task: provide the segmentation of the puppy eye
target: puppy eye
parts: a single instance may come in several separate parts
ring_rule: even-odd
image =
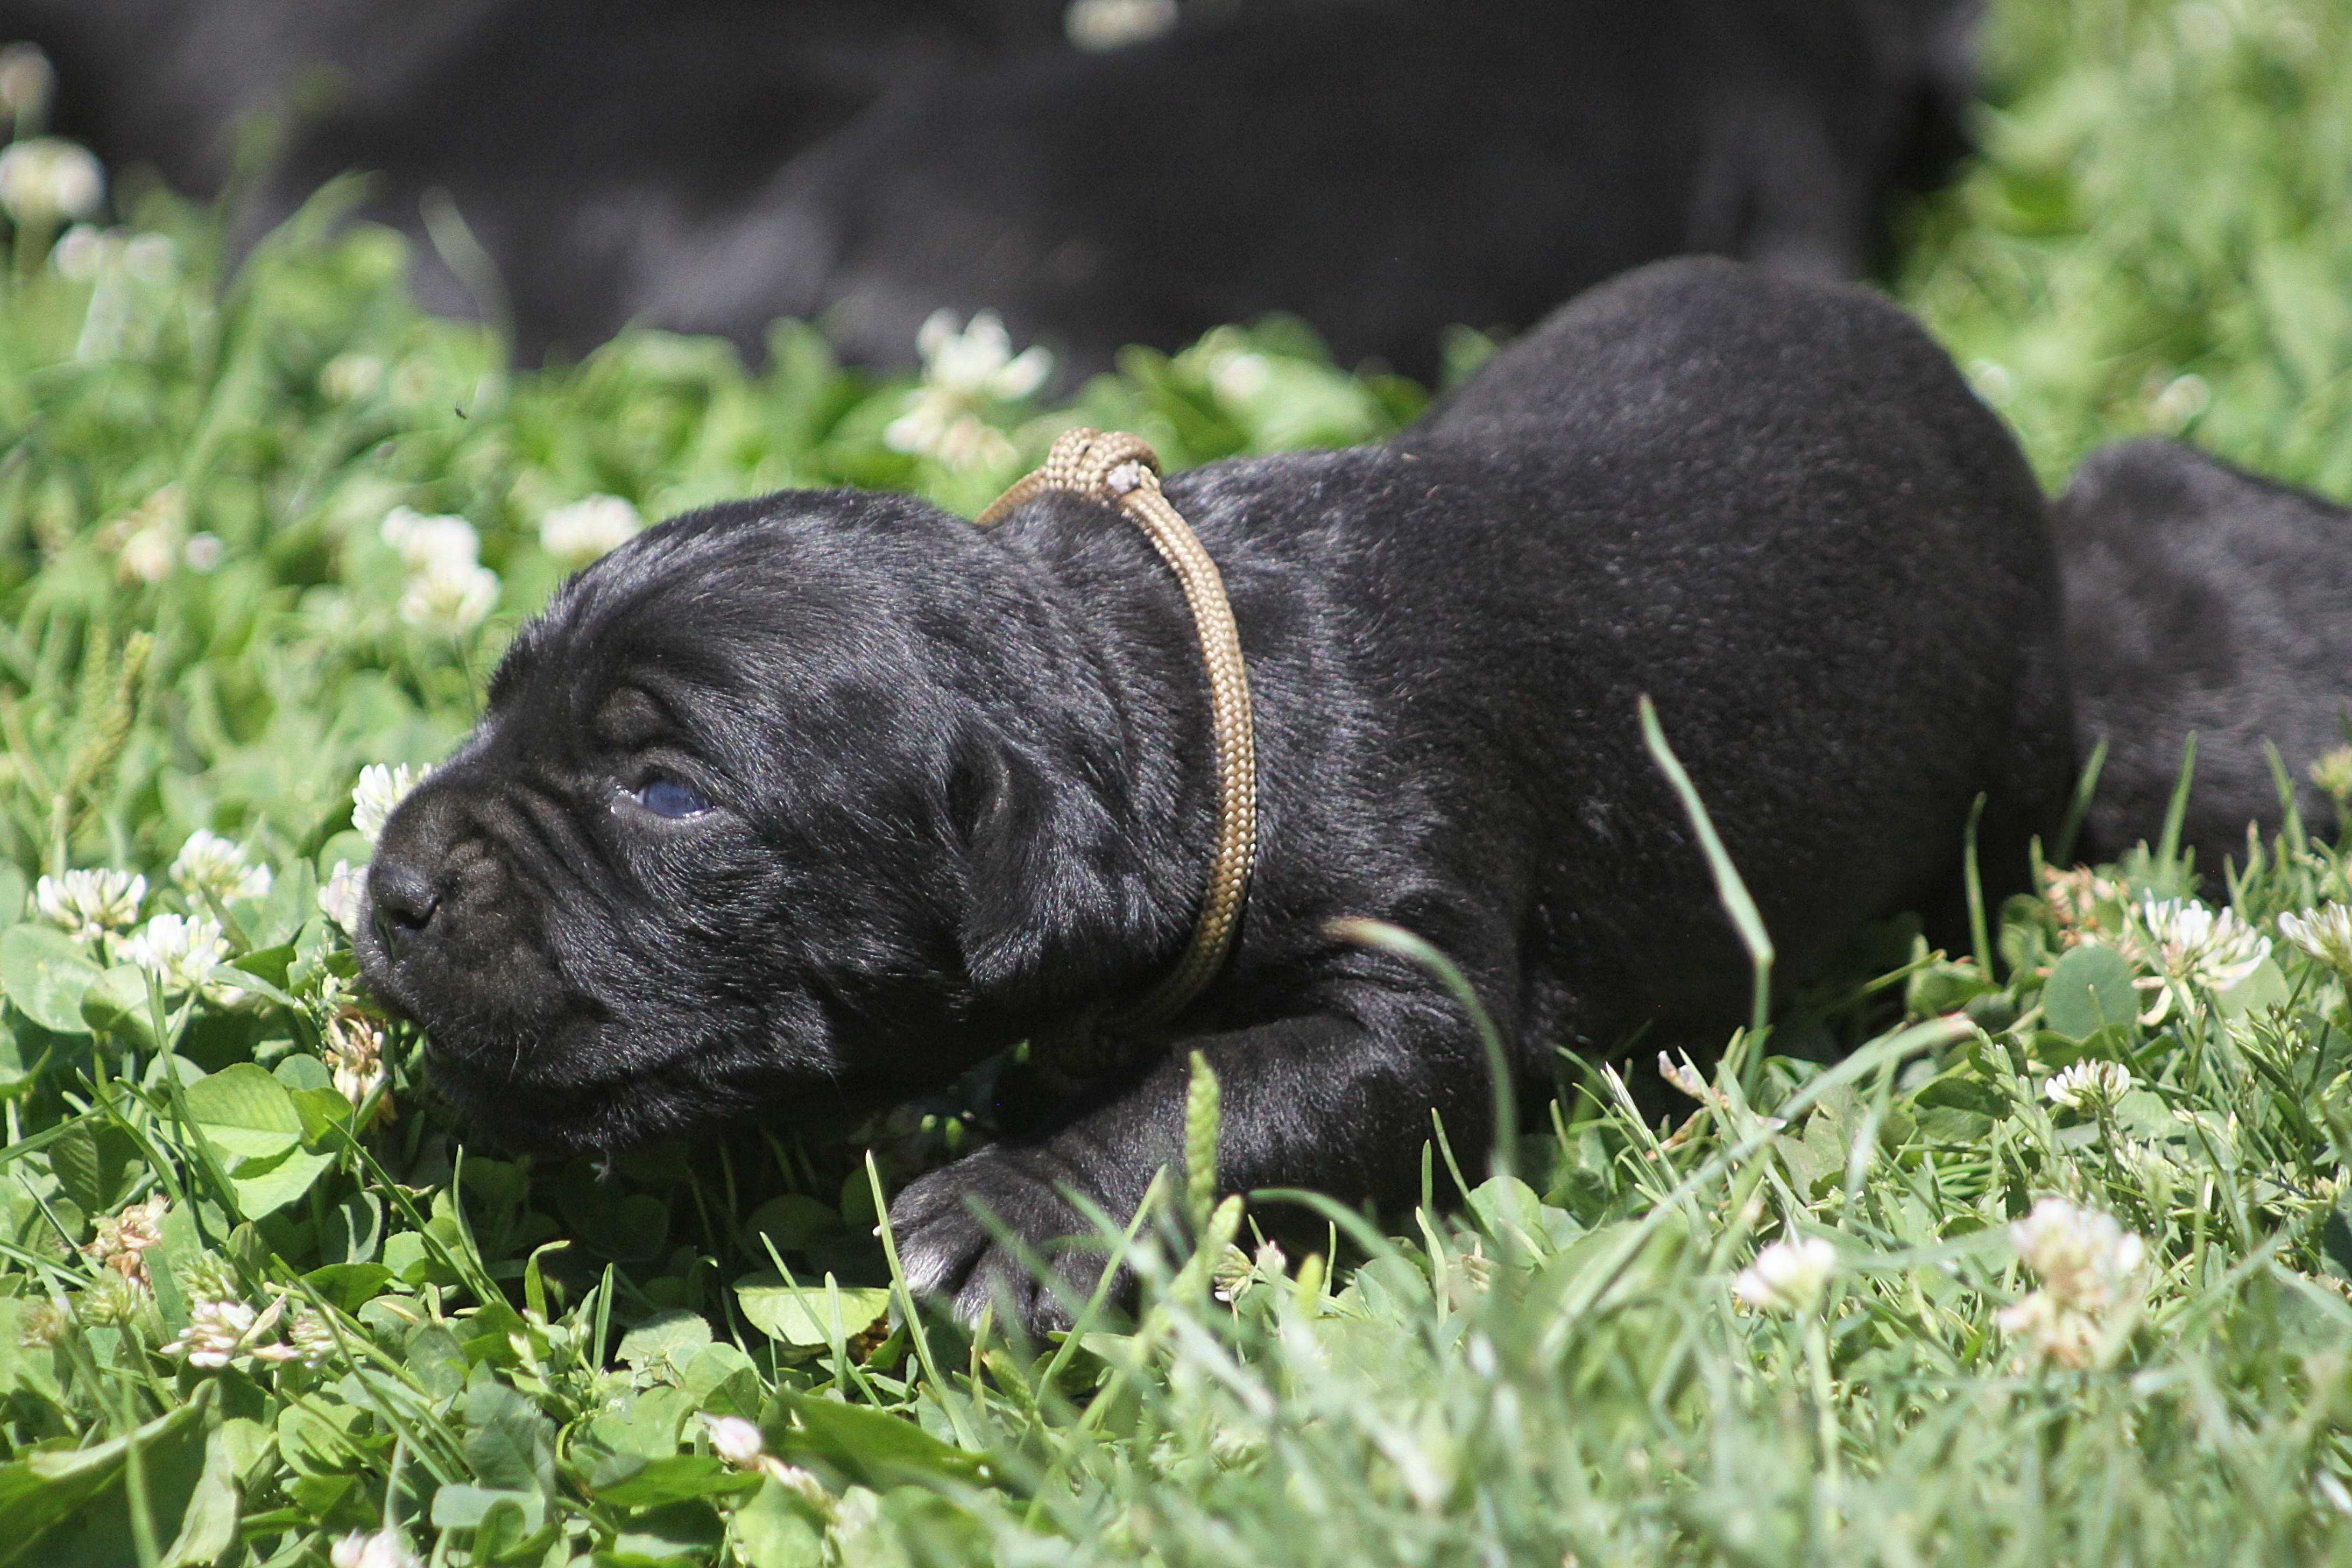
[[[634,799],[656,816],[669,819],[682,819],[700,815],[712,809],[712,803],[690,784],[668,775],[656,775],[630,793]]]

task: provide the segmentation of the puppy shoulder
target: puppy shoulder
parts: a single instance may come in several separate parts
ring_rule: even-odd
[[[1548,424],[1667,423],[1693,431],[1754,416],[1781,425],[1805,410],[1843,407],[1865,413],[1930,409],[1940,417],[1973,401],[1947,355],[1902,309],[1864,289],[1799,279],[1715,258],[1682,258],[1638,268],[1580,295],[1505,351],[1431,416],[1423,427],[1433,434],[1528,420]]]

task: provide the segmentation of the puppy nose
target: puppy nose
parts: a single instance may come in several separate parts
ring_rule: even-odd
[[[416,867],[396,860],[387,864],[381,856],[368,875],[368,892],[377,932],[388,949],[397,946],[404,939],[425,931],[441,900],[441,889]]]

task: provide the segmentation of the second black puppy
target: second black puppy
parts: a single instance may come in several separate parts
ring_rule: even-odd
[[[1046,1136],[996,1144],[908,1188],[892,1211],[911,1277],[971,1314],[1003,1281],[1033,1327],[1056,1314],[969,1210],[977,1199],[1037,1250],[1085,1228],[1061,1186],[1128,1214],[1157,1167],[1180,1163],[1185,1050],[1202,1051],[1223,1083],[1223,1187],[1316,1186],[1349,1201],[1409,1199],[1434,1110],[1463,1150],[1489,1138],[1487,1073],[1465,1017],[1427,975],[1328,935],[1334,916],[1379,915],[1423,933],[1460,961],[1533,1079],[1558,1042],[1613,1039],[1644,1021],[1715,1031],[1745,1014],[1748,973],[1680,808],[1641,745],[1635,699],[1650,692],[1780,944],[1784,975],[1803,976],[1864,921],[1934,897],[1956,871],[1971,801],[1988,794],[1987,841],[2012,846],[2057,813],[2072,769],[2053,566],[2038,490],[2010,438],[1916,323],[1870,294],[1694,260],[1639,272],[1571,303],[1404,439],[1385,446],[1216,464],[1167,486],[1224,574],[1255,693],[1261,816],[1256,875],[1237,952],[1175,1030],[1085,1095]],[[376,993],[428,1026],[437,1080],[498,1134],[542,1146],[607,1147],[730,1118],[835,1118],[944,1082],[986,1055],[1147,990],[1184,948],[1203,884],[1214,824],[1210,725],[1192,619],[1138,531],[1090,501],[1041,498],[991,532],[903,497],[793,491],[698,512],[648,533],[576,577],[511,647],[478,732],[392,816],[373,868],[361,960]]]
[[[1662,256],[1722,254],[1823,279],[1855,278],[1874,261],[1898,193],[1932,187],[1965,149],[1960,111],[1973,92],[1963,39],[1976,7],[1966,0],[1397,0],[1273,5],[1255,0],[1227,20],[1109,54],[1012,53],[982,68],[929,79],[893,94],[779,171],[772,185],[681,237],[667,265],[646,269],[632,309],[653,324],[725,333],[751,347],[776,315],[824,316],[831,338],[855,361],[903,363],[932,309],[997,310],[1018,339],[1047,343],[1075,373],[1108,370],[1124,344],[1178,350],[1216,324],[1283,310],[1309,320],[1342,364],[1378,355],[1408,374],[1433,379],[1445,326],[1523,328],[1585,287]]]
[[[2307,779],[2309,764],[2346,741],[2345,717],[2352,708],[2352,510],[2243,472],[2182,443],[2146,440],[2111,446],[2087,459],[2051,513],[2065,585],[2068,656],[2084,752],[2104,738],[2110,747],[2084,830],[2084,853],[2095,860],[2116,858],[2162,823],[2193,732],[2199,742],[2181,839],[2212,874],[2229,854],[2244,860],[2248,825],[2276,833],[2284,816],[2265,742],[2277,747],[2307,825],[2326,833],[2336,808]]]

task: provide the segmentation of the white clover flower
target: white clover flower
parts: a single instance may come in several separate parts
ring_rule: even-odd
[[[100,1216],[93,1222],[96,1236],[80,1249],[106,1269],[143,1285],[150,1281],[143,1253],[160,1240],[160,1226],[168,1206],[168,1198],[160,1194],[125,1208],[119,1216]]]
[[[1003,401],[1018,401],[1034,395],[1051,374],[1054,355],[1041,346],[1032,346],[1016,356],[1012,353],[1009,334],[997,312],[982,310],[960,329],[954,312],[943,309],[933,312],[918,331],[918,349],[924,363],[924,381],[942,389]]]
[[[1180,17],[1176,0],[1072,0],[1065,13],[1064,27],[1068,41],[1076,48],[1090,52],[1105,52],[1155,39],[1171,31]]]
[[[951,470],[963,471],[978,468],[1004,466],[1012,461],[1017,453],[1009,438],[973,412],[958,407],[953,399],[926,388],[909,395],[908,411],[886,427],[885,442],[895,450],[936,460]]]
[[[237,841],[200,829],[186,841],[169,870],[173,882],[195,903],[207,891],[224,904],[238,900],[254,900],[267,897],[275,882],[270,868],[247,863],[247,847]]]
[[[760,1427],[751,1421],[736,1416],[705,1415],[701,1417],[715,1454],[730,1465],[745,1468],[755,1467],[764,1455],[764,1438]]]
[[[1838,1264],[1834,1245],[1818,1237],[1775,1242],[1761,1249],[1753,1265],[1736,1277],[1732,1289],[1738,1299],[1757,1309],[1791,1315],[1809,1313],[1818,1307]]]
[[[54,89],[56,72],[43,51],[34,44],[19,42],[0,49],[0,106],[16,124],[40,117],[46,110]]]
[[[1972,361],[1966,368],[1965,373],[1973,389],[1983,401],[1996,408],[2003,408],[2015,399],[2018,388],[2018,379],[2008,367],[1996,361],[1982,358]]]
[[[2282,914],[2277,921],[2281,933],[2296,947],[2347,976],[2352,976],[2352,905],[2333,901],[2302,914],[2292,912]]]
[[[227,969],[228,945],[217,922],[208,918],[163,914],[153,917],[138,933],[122,941],[118,955],[121,961],[133,963],[156,976],[166,994],[197,994],[217,1004],[232,1004],[241,994],[232,970]]]
[[[36,883],[32,907],[38,917],[68,932],[79,942],[93,942],[134,924],[148,889],[144,877],[126,871],[110,868],[66,871],[61,877],[42,876]]]
[[[765,1452],[763,1434],[756,1424],[737,1416],[716,1416],[706,1414],[701,1416],[714,1453],[725,1462],[739,1468],[759,1471],[823,1510],[831,1511],[834,1500],[813,1474]]]
[[[1208,374],[1212,390],[1220,402],[1228,405],[1247,405],[1263,394],[1272,383],[1272,363],[1264,353],[1245,350],[1219,355]]]
[[[379,357],[357,353],[344,353],[331,360],[320,371],[318,384],[321,394],[332,402],[347,404],[365,400],[381,388],[387,374],[383,361]]]
[[[2136,1234],[2125,1231],[2113,1216],[2056,1197],[2040,1199],[2028,1217],[2010,1227],[2020,1255],[2042,1279],[2042,1287],[1996,1316],[1997,1326],[2052,1361],[2078,1369],[2099,1363],[2113,1351],[2144,1290],[2145,1242]]]
[[[2024,1343],[2042,1357],[2076,1370],[2087,1368],[2100,1362],[2105,1341],[2102,1321],[2091,1313],[2071,1308],[2049,1290],[2035,1290],[1995,1314],[1996,1326],[2008,1337]]]
[[[540,521],[541,548],[559,561],[572,567],[584,566],[620,546],[643,530],[643,521],[635,507],[622,498],[599,494],[549,510]]]
[[[1213,1298],[1229,1305],[1238,1301],[1258,1284],[1280,1280],[1286,1277],[1287,1258],[1280,1247],[1271,1239],[1262,1243],[1254,1257],[1236,1245],[1228,1242],[1211,1269],[1211,1288]]]
[[[499,576],[487,566],[439,561],[412,577],[397,608],[404,622],[431,636],[453,638],[462,637],[478,627],[495,605],[500,587]]]
[[[2039,1199],[2028,1216],[2010,1228],[2021,1256],[2042,1279],[2047,1288],[2081,1305],[2104,1305],[2114,1301],[2147,1260],[2144,1241],[2137,1235],[2124,1230],[2112,1215],[2079,1205],[2063,1198],[2053,1196]]]
[[[162,523],[151,523],[131,531],[124,539],[117,556],[118,570],[124,581],[156,585],[168,578],[178,563],[180,543],[175,531]]]
[[[273,1328],[280,1307],[275,1303],[265,1317],[245,1302],[234,1300],[201,1300],[191,1305],[189,1327],[178,1337],[161,1347],[161,1353],[199,1368],[219,1369],[246,1355],[253,1354],[257,1342]]]
[[[1054,356],[1041,346],[1032,346],[1016,356],[1000,316],[982,310],[960,330],[955,313],[942,309],[930,314],[919,331],[918,347],[923,362],[923,384],[908,395],[904,413],[886,428],[884,441],[896,451],[931,458],[954,469],[1009,460],[1013,454],[1010,441],[978,416],[990,404],[1020,401],[1034,395],[1051,374]]]
[[[394,509],[383,521],[379,532],[384,543],[398,552],[410,571],[422,574],[439,569],[452,572],[478,563],[479,535],[466,518],[452,514],[423,515],[405,506]]]
[[[87,218],[97,211],[104,196],[104,170],[89,150],[62,138],[41,136],[13,142],[0,149],[0,205],[18,225],[42,227],[62,219]]]
[[[423,1568],[423,1559],[406,1548],[396,1531],[386,1531],[373,1532],[353,1532],[341,1537],[330,1551],[332,1568]]]
[[[191,536],[182,549],[182,563],[189,569],[200,574],[207,574],[218,568],[226,555],[226,544],[217,535],[208,531],[200,531]]]
[[[324,1032],[324,1042],[333,1086],[356,1110],[385,1083],[388,1073],[382,1058],[385,1038],[383,1028],[356,1007],[343,1007],[330,1016]],[[380,1105],[375,1121],[393,1119],[393,1109],[388,1099]]]
[[[2131,955],[2158,973],[2136,982],[2142,990],[2153,992],[2155,1000],[2141,1020],[2150,1026],[2163,1022],[2178,993],[2193,1007],[2198,991],[2224,992],[2246,978],[2268,957],[2271,942],[2230,910],[2214,910],[2183,900],[2160,900],[2150,896],[2132,911],[2132,930],[2125,939]]]
[[[339,859],[317,896],[319,909],[331,922],[348,935],[355,933],[365,897],[365,868],[354,868],[348,860]]]
[[[395,767],[373,763],[362,768],[352,794],[352,826],[372,844],[377,840],[387,819],[398,804],[434,771],[429,764],[415,768],[404,763]]]
[[[98,542],[115,552],[118,575],[125,584],[158,584],[169,577],[179,564],[186,527],[187,509],[184,492],[177,483],[161,486],[135,507],[100,530]]]
[[[2164,429],[2178,434],[2210,406],[2212,400],[2210,385],[2201,377],[2192,373],[2183,374],[2166,384],[2150,401],[2150,412],[2153,418]]]
[[[110,1269],[101,1269],[85,1287],[74,1302],[75,1317],[87,1327],[126,1327],[144,1318],[152,1303],[148,1283]]]
[[[288,1340],[296,1355],[307,1366],[317,1367],[338,1349],[335,1335],[329,1324],[313,1311],[306,1309],[298,1312],[289,1326]]]
[[[2133,1086],[2134,1079],[2127,1068],[2118,1062],[2084,1059],[2053,1076],[2044,1085],[2044,1095],[2054,1104],[2089,1112],[2114,1107]]]
[[[2063,944],[2075,947],[2101,929],[2101,905],[2124,903],[2123,889],[2116,883],[2096,874],[2091,868],[2080,866],[2066,869],[2045,866],[2042,869],[2045,900],[2062,930]]]

